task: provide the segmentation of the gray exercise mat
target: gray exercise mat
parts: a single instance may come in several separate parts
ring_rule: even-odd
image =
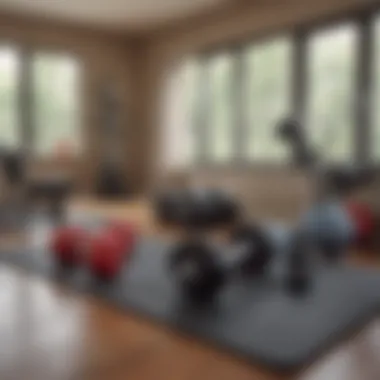
[[[0,254],[1,263],[13,264],[30,272],[64,282],[76,290],[96,295],[126,310],[130,310],[165,323],[180,330],[194,335],[247,358],[256,364],[264,364],[277,371],[296,370],[311,360],[323,349],[337,341],[341,337],[358,328],[375,316],[380,305],[380,273],[374,270],[353,268],[342,266],[316,266],[313,272],[313,284],[310,292],[302,296],[296,296],[289,293],[284,289],[280,272],[273,271],[263,280],[242,280],[237,278],[229,283],[221,293],[214,304],[207,307],[197,308],[185,302],[167,270],[166,257],[171,244],[153,239],[142,239],[129,265],[124,268],[121,276],[112,284],[99,284],[83,268],[71,273],[58,272],[49,252],[40,250],[30,251],[6,252]],[[275,260],[284,257],[279,255]]]

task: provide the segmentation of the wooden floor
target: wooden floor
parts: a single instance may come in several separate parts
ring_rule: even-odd
[[[0,267],[0,379],[73,380],[135,380],[179,380],[186,379],[209,380],[288,379],[311,380],[359,380],[380,379],[380,321],[375,321],[350,340],[343,342],[300,373],[292,376],[277,376],[186,337],[180,336],[168,329],[116,311],[93,299],[81,297],[57,286],[6,267]],[[158,233],[158,229],[151,221],[149,207],[137,203],[133,205],[102,205],[91,202],[75,202],[71,208],[91,211],[104,215],[134,218],[139,226],[148,233]],[[373,259],[357,259],[358,265],[374,263]]]

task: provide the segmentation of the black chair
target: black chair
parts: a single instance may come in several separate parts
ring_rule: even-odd
[[[3,167],[4,173],[9,184],[13,186],[21,184],[25,177],[25,172],[26,164],[25,156],[22,152],[2,149],[0,152],[0,160]]]
[[[48,204],[51,215],[57,218],[63,218],[66,201],[71,193],[73,186],[72,181],[66,176],[54,174],[52,175],[43,175],[36,177],[28,176],[27,164],[28,160],[26,154],[20,150],[13,150],[2,148],[0,151],[0,165],[2,166],[5,179],[9,186],[8,193],[0,207],[0,218],[5,222],[1,224],[7,224],[9,219],[9,215],[14,215],[13,219],[19,224],[23,221],[27,220],[31,213],[34,205],[38,201],[42,201]]]

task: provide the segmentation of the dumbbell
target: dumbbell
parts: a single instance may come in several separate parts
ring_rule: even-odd
[[[170,271],[174,274],[176,281],[180,286],[182,291],[187,298],[194,301],[209,301],[219,290],[225,284],[225,272],[216,257],[214,250],[204,242],[188,240],[177,245],[169,255],[169,265]]]
[[[131,258],[136,244],[136,230],[130,223],[120,222],[113,222],[104,229],[100,231],[93,236],[89,245],[86,262],[89,270],[95,277],[101,280],[107,281],[115,279],[122,269],[125,262]]]
[[[308,240],[313,244],[324,257],[330,260],[336,260],[343,256],[352,242],[355,234],[355,226],[350,216],[345,207],[344,203],[338,202],[333,199],[320,202],[310,209],[302,219],[301,223],[303,231],[308,236]]]
[[[234,267],[244,275],[262,275],[267,268],[271,260],[273,253],[273,247],[269,238],[262,228],[256,225],[243,224],[237,227],[231,234],[231,241],[234,247],[240,247],[240,251]]]
[[[226,282],[229,277],[234,274],[253,276],[263,275],[272,257],[273,250],[270,241],[264,232],[256,226],[247,226],[240,227],[232,233],[231,238],[232,248],[234,251],[225,256],[223,261],[223,256],[217,252],[215,248],[200,240],[189,240],[179,243],[172,251],[169,256],[169,266],[170,270],[174,275],[184,294],[195,301],[199,301],[210,300],[216,295]]]
[[[289,292],[299,294],[303,293],[309,289],[311,285],[311,251],[312,247],[308,238],[303,232],[295,231],[290,239],[286,273],[285,278],[285,287]]]
[[[347,212],[353,223],[354,227],[354,232],[353,243],[358,245],[361,247],[366,246],[370,243],[376,232],[376,217],[368,205],[358,202],[349,202],[345,204]]]
[[[57,263],[61,266],[67,269],[72,268],[81,264],[84,258],[84,251],[90,239],[90,233],[83,228],[71,226],[61,226],[52,232],[50,239],[50,249]]]

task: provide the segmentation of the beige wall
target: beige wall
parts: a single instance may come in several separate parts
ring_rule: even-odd
[[[129,166],[134,162],[128,157],[129,145],[134,145],[130,135],[132,127],[137,120],[135,103],[133,86],[134,75],[130,73],[133,69],[136,46],[134,42],[120,37],[67,25],[51,24],[45,21],[31,20],[11,17],[3,15],[0,19],[0,42],[8,43],[23,47],[25,49],[70,53],[75,55],[83,63],[83,108],[84,114],[83,123],[86,151],[82,157],[68,166],[74,171],[81,188],[87,190],[91,189],[98,156],[100,140],[95,132],[99,121],[98,114],[99,110],[97,92],[103,81],[112,80],[119,86],[123,107],[121,118],[125,133],[123,137],[125,154],[126,172],[134,169]],[[38,169],[54,169],[57,165],[51,160],[45,160],[37,163]]]
[[[191,20],[163,30],[150,40],[150,44],[148,48],[148,66],[147,73],[151,86],[146,97],[145,123],[149,138],[146,139],[147,148],[143,151],[151,153],[150,159],[146,166],[147,173],[145,178],[153,178],[157,173],[156,161],[159,154],[157,142],[159,133],[157,100],[160,100],[163,80],[182,59],[203,49],[226,44],[258,36],[290,29],[296,25],[305,24],[325,19],[367,7],[375,2],[370,0],[322,0],[318,1],[298,0],[270,0],[266,2],[242,2],[242,5],[202,18]],[[273,171],[269,170],[265,171],[253,168],[246,170],[236,168],[232,172],[209,170],[192,171],[188,176],[189,182],[211,183],[234,188],[248,206],[252,214],[261,214],[265,211],[272,215],[277,214],[292,216],[307,203],[311,193],[304,190],[306,186],[300,186],[299,175],[284,169],[279,176],[279,170]]]

